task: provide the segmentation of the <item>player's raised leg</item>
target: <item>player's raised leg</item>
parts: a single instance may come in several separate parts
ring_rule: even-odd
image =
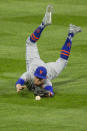
[[[49,74],[51,75],[49,75],[51,79],[52,79],[58,76],[62,70],[63,70],[66,65],[68,61],[68,59],[70,55],[71,48],[72,44],[72,39],[75,35],[76,34],[80,32],[81,32],[81,28],[77,26],[71,24],[70,23],[68,36],[62,48],[60,53],[60,57],[56,62],[52,62],[47,64],[50,70]]]
[[[43,30],[46,26],[52,24],[52,13],[53,7],[50,5],[48,5],[46,11],[45,15],[40,26],[30,35],[28,39],[32,42],[35,43],[38,41]]]
[[[51,24],[52,22],[52,17],[51,19],[52,15],[52,8],[54,8],[50,5],[48,5],[46,11],[45,15],[40,26],[29,36],[26,42],[26,67],[28,72],[29,68],[29,65],[32,61],[34,59],[40,59],[39,53],[37,48],[37,44],[36,44],[40,37],[42,32],[46,26]]]
[[[70,54],[72,43],[72,39],[75,35],[77,33],[81,32],[81,28],[77,26],[70,24],[69,29],[68,37],[67,38],[64,45],[61,50],[60,57],[66,60],[68,60]]]

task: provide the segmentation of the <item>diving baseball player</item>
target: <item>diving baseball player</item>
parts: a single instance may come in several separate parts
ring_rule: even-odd
[[[65,67],[67,64],[71,49],[72,43],[72,39],[75,35],[77,33],[81,32],[81,28],[71,24],[70,23],[68,35],[66,40],[61,50],[59,59],[55,60],[57,61],[55,62],[44,63],[44,61],[40,59],[39,53],[37,47],[37,42],[39,39],[42,32],[46,27],[52,23],[52,6],[50,5],[48,5],[45,15],[40,26],[30,35],[26,41],[26,67],[27,71],[21,75],[21,76],[16,83],[16,88],[18,93],[19,92],[23,89],[26,88],[30,88],[28,89],[34,91],[35,96],[39,96],[41,97],[46,96],[50,96],[48,97],[54,96],[53,86],[52,85],[51,80],[57,77]]]

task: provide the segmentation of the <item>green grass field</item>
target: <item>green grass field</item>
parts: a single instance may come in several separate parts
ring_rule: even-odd
[[[87,131],[87,0],[32,0],[0,0],[0,131]],[[83,32],[75,36],[73,40],[73,44],[70,58],[67,66],[64,71],[60,75],[60,76],[53,81],[54,90],[56,93],[53,98],[45,98],[40,101],[35,101],[33,93],[25,90],[17,95],[16,91],[14,87],[15,83],[22,73],[26,71],[25,58],[25,41],[28,36],[38,27],[41,22],[45,12],[45,9],[48,4],[52,4],[54,7],[53,24],[45,29],[39,41],[38,42],[38,46],[41,58],[46,62],[55,61],[59,56],[60,50],[67,36],[68,26],[70,23],[78,25],[82,27]]]

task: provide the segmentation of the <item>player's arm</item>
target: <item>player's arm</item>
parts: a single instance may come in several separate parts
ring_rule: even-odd
[[[21,78],[20,77],[16,83],[16,87],[17,91],[18,92],[24,89],[25,88],[27,87],[23,84],[25,83],[24,79]]]
[[[47,79],[45,84],[43,88],[47,91],[48,91],[48,96],[53,97],[51,96],[55,96],[54,95],[53,87],[51,81]]]
[[[54,97],[53,87],[48,85],[49,86],[47,86],[44,88],[47,92],[48,90],[48,96],[52,97],[53,95]]]
[[[28,75],[26,71],[23,75],[22,73],[22,75],[18,80],[16,83],[16,88],[18,93],[19,92],[25,88],[26,88],[25,83],[27,80],[27,75]]]

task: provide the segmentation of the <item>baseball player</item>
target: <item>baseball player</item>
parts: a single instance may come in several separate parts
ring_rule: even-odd
[[[21,75],[21,76],[16,83],[16,86],[17,92],[20,92],[22,89],[27,88],[30,90],[34,91],[34,94],[37,96],[50,96],[48,97],[54,96],[53,86],[52,85],[51,80],[57,77],[66,66],[67,64],[71,49],[72,43],[72,39],[75,35],[76,33],[81,32],[81,28],[71,24],[69,26],[69,30],[68,35],[64,44],[62,48],[61,49],[60,55],[59,59],[55,60],[57,61],[55,62],[44,63],[44,61],[40,59],[39,53],[37,47],[37,42],[39,39],[42,32],[46,27],[52,23],[52,6],[48,4],[45,15],[40,26],[30,35],[26,41],[26,69],[27,71]]]

